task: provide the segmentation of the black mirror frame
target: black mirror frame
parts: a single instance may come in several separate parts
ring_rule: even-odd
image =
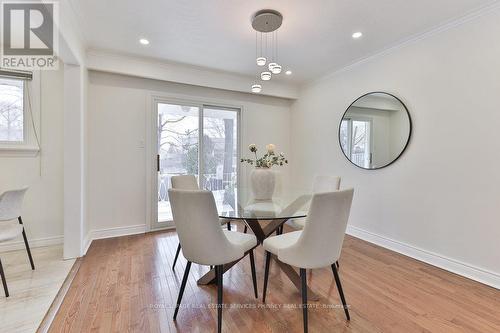
[[[366,93],[355,100],[349,105],[342,115],[342,117],[340,120],[338,128],[338,142],[341,150],[346,159],[352,164],[357,167],[364,170],[377,170],[385,168],[391,165],[397,161],[403,154],[406,150],[411,140],[413,128],[412,121],[410,114],[404,102],[393,94],[381,91],[374,91],[372,92]],[[365,168],[358,165],[352,162],[343,150],[340,137],[340,133],[342,122],[342,120],[351,106],[355,103],[362,98],[374,94],[383,94],[388,95],[394,98],[402,104],[407,114],[409,122],[409,129],[408,138],[403,149],[402,150],[399,155],[386,165],[375,168]]]

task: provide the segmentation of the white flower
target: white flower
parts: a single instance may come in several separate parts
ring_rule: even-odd
[[[284,157],[284,152],[281,152],[279,155],[282,157]]]
[[[276,148],[274,144],[268,144],[267,146],[266,144],[266,148],[268,152],[269,153],[273,153],[275,149]]]

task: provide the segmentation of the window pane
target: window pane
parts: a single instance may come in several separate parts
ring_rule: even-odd
[[[351,160],[357,165],[366,168],[368,168],[370,164],[370,155],[369,128],[369,121],[362,121],[354,120],[352,123],[352,143]]]
[[[349,120],[344,120],[344,118],[341,122],[340,129],[340,135],[339,135],[341,147],[343,151],[347,154],[349,154],[349,138],[348,140],[349,134]]]
[[[190,106],[169,104],[164,104],[160,103],[158,106],[158,149],[160,157],[160,170],[158,174],[158,222],[172,221],[170,205],[168,199],[167,191],[171,186],[170,178],[175,175],[183,175],[190,174],[198,176],[198,166],[199,108]]]
[[[24,81],[20,80],[0,78],[0,141],[22,142],[24,137],[23,129],[24,129],[23,123],[24,119],[23,105]]]
[[[219,210],[226,210],[230,207],[235,208],[236,197],[237,193],[237,169],[238,165],[237,146],[237,111],[213,107],[205,107],[203,114],[203,159],[202,163],[203,169],[202,182],[201,184],[203,188],[212,191]]]

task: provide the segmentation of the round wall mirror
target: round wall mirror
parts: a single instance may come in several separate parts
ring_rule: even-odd
[[[344,114],[339,127],[339,140],[342,151],[349,161],[360,168],[373,170],[388,166],[398,159],[404,151],[410,139],[412,127],[409,112],[401,100],[391,94],[382,92],[372,92],[364,95],[355,100],[347,109]]]

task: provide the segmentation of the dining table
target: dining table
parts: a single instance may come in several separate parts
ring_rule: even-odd
[[[222,205],[219,209],[219,218],[242,222],[245,226],[245,230],[250,229],[257,239],[257,245],[251,249],[240,259],[224,265],[224,273],[246,256],[246,254],[263,244],[264,240],[274,234],[280,234],[283,230],[283,226],[288,220],[303,218],[307,217],[307,207],[313,195],[306,191],[294,190],[290,190],[280,194],[275,194],[271,199],[253,199],[250,190],[244,190],[240,189],[233,205]],[[272,255],[273,262],[276,262],[284,273],[296,287],[300,292],[301,288],[301,283],[300,276],[297,270],[292,266],[280,261],[275,255]],[[211,269],[197,281],[198,285],[206,285],[216,283],[215,269]],[[308,289],[308,300],[318,300],[319,298],[312,290]]]

